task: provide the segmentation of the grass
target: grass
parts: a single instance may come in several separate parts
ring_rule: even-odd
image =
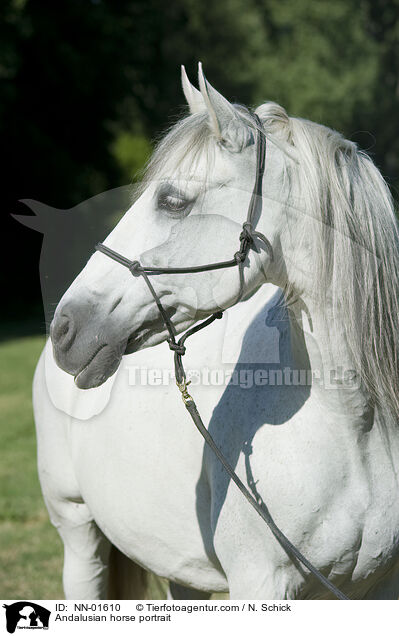
[[[31,400],[31,386],[34,369],[44,343],[43,336],[32,336],[4,341],[0,345],[0,445],[2,457],[0,467],[0,599],[44,599],[59,598],[63,596],[61,580],[63,547],[57,533],[50,523],[42,498],[36,468],[36,445]]]
[[[56,530],[50,523],[42,497],[36,469],[36,442],[31,400],[31,387],[34,370],[45,340],[41,335],[6,340],[0,343],[0,446],[1,452],[0,475],[0,599],[56,599],[63,598],[62,582],[63,546]],[[152,599],[162,599],[166,597],[167,582],[150,574],[148,597]]]

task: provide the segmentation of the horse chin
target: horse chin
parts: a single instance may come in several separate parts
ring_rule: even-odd
[[[80,389],[89,389],[99,387],[110,377],[115,373],[119,366],[123,354],[118,352],[109,345],[105,345],[96,352],[79,372],[74,377],[75,384]]]

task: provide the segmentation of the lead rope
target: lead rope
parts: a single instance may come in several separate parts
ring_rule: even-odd
[[[195,273],[237,266],[239,271],[239,292],[236,302],[242,299],[244,288],[244,264],[250,249],[255,249],[255,239],[261,240],[272,261],[273,253],[271,244],[264,235],[252,228],[256,211],[261,213],[262,203],[262,183],[265,167],[266,145],[266,139],[261,129],[261,123],[258,117],[254,115],[257,126],[258,141],[257,146],[257,169],[255,183],[247,215],[247,219],[243,225],[240,237],[240,248],[232,260],[199,266],[184,268],[165,268],[143,267],[138,260],[132,261],[99,242],[94,248],[129,269],[133,276],[142,276],[158,308],[169,335],[167,339],[170,348],[174,353],[175,378],[185,406],[198,430],[208,445],[221,463],[232,480],[246,499],[268,526],[274,536],[287,553],[303,564],[331,593],[341,600],[350,600],[314,566],[302,554],[291,542],[278,527],[267,510],[261,506],[237,475],[220,450],[204,424],[199,413],[194,400],[188,391],[189,382],[186,377],[182,357],[186,352],[185,341],[190,336],[209,325],[217,319],[222,318],[223,311],[216,312],[202,322],[186,331],[180,339],[176,342],[176,331],[148,276],[166,273],[174,274]]]

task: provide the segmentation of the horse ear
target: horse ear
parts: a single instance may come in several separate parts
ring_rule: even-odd
[[[203,98],[201,92],[196,89],[190,82],[186,73],[184,65],[181,65],[181,78],[183,91],[190,110],[190,113],[193,114],[204,111],[206,110],[206,106]]]
[[[199,66],[199,81],[200,91],[209,114],[212,129],[216,137],[221,144],[232,152],[239,152],[248,145],[253,143],[253,136],[250,128],[242,121],[233,105],[227,100],[215,89],[211,85],[206,79],[200,61]]]
[[[26,205],[34,212],[34,216],[11,214],[14,219],[29,228],[44,234],[47,228],[52,226],[56,213],[61,212],[60,210],[51,207],[38,201],[28,199],[24,199],[19,201]]]

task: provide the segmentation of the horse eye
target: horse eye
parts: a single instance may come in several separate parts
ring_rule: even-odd
[[[177,212],[184,211],[187,206],[189,202],[185,199],[178,196],[170,195],[161,195],[158,200],[158,204],[159,208],[168,210],[173,212]]]

